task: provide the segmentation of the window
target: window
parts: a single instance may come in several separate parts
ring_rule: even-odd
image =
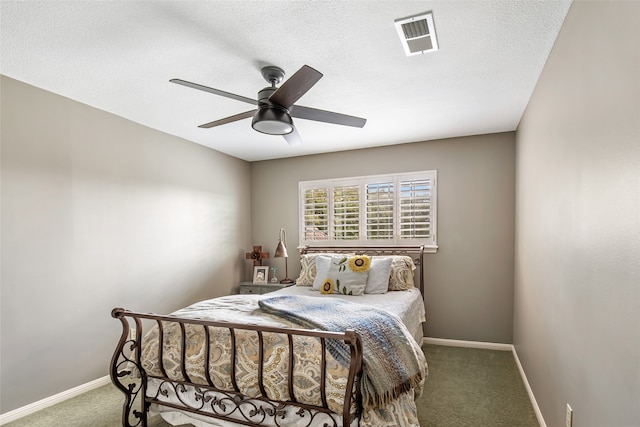
[[[322,242],[335,245],[376,244],[424,244],[427,250],[436,251],[436,170],[393,175],[384,175],[302,182],[299,183],[300,217],[300,241],[302,245]]]

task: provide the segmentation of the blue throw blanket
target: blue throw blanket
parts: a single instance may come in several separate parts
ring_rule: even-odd
[[[421,349],[398,317],[386,311],[365,305],[328,297],[284,296],[262,298],[259,303],[262,310],[281,317],[307,328],[316,328],[328,331],[343,332],[347,329],[352,329],[360,335],[363,345],[363,368],[362,391],[365,408],[372,407],[380,408],[395,399],[400,395],[421,383],[426,376],[426,362]],[[347,348],[334,344],[330,351],[339,362],[344,363],[348,360]]]

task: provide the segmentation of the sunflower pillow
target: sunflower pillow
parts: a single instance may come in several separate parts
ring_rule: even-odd
[[[320,292],[324,294],[329,294],[336,293],[348,295],[363,295],[366,286],[368,275],[371,263],[371,259],[366,255],[346,256],[335,256],[331,258],[331,262],[325,278],[321,279]]]
[[[316,277],[317,267],[316,262],[319,257],[330,257],[336,254],[334,253],[311,253],[301,255],[300,261],[301,269],[299,276],[295,282],[297,286],[313,286],[315,290],[319,290],[319,285],[314,287],[314,283]],[[353,253],[348,255],[354,255]]]

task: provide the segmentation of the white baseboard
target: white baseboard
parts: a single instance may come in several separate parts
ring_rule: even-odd
[[[97,388],[107,384],[111,381],[110,376],[103,377],[57,394],[6,413],[0,415],[0,425],[3,425],[43,409]]]
[[[469,341],[448,339],[425,337],[423,339],[423,343],[429,344],[458,347],[474,348],[494,350],[507,351],[513,351],[513,344],[496,343],[486,342]]]
[[[547,427],[543,417],[534,395],[532,388],[531,388],[523,368],[519,360],[515,346],[514,346],[512,352],[517,366],[528,394],[534,410],[537,419],[540,427]]]
[[[523,368],[519,360],[515,347],[511,344],[456,340],[424,337],[422,343],[427,344],[440,345],[447,346],[473,348],[506,351],[511,351],[527,392],[540,427],[546,427],[546,424],[529,383]]]

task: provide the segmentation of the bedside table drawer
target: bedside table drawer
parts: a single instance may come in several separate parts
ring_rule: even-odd
[[[244,285],[240,286],[240,294],[262,294],[261,289],[259,286],[255,285],[249,286]]]
[[[263,294],[271,292],[285,287],[289,285],[287,285],[278,283],[274,284],[254,284],[251,282],[241,282],[239,292],[241,294]]]

